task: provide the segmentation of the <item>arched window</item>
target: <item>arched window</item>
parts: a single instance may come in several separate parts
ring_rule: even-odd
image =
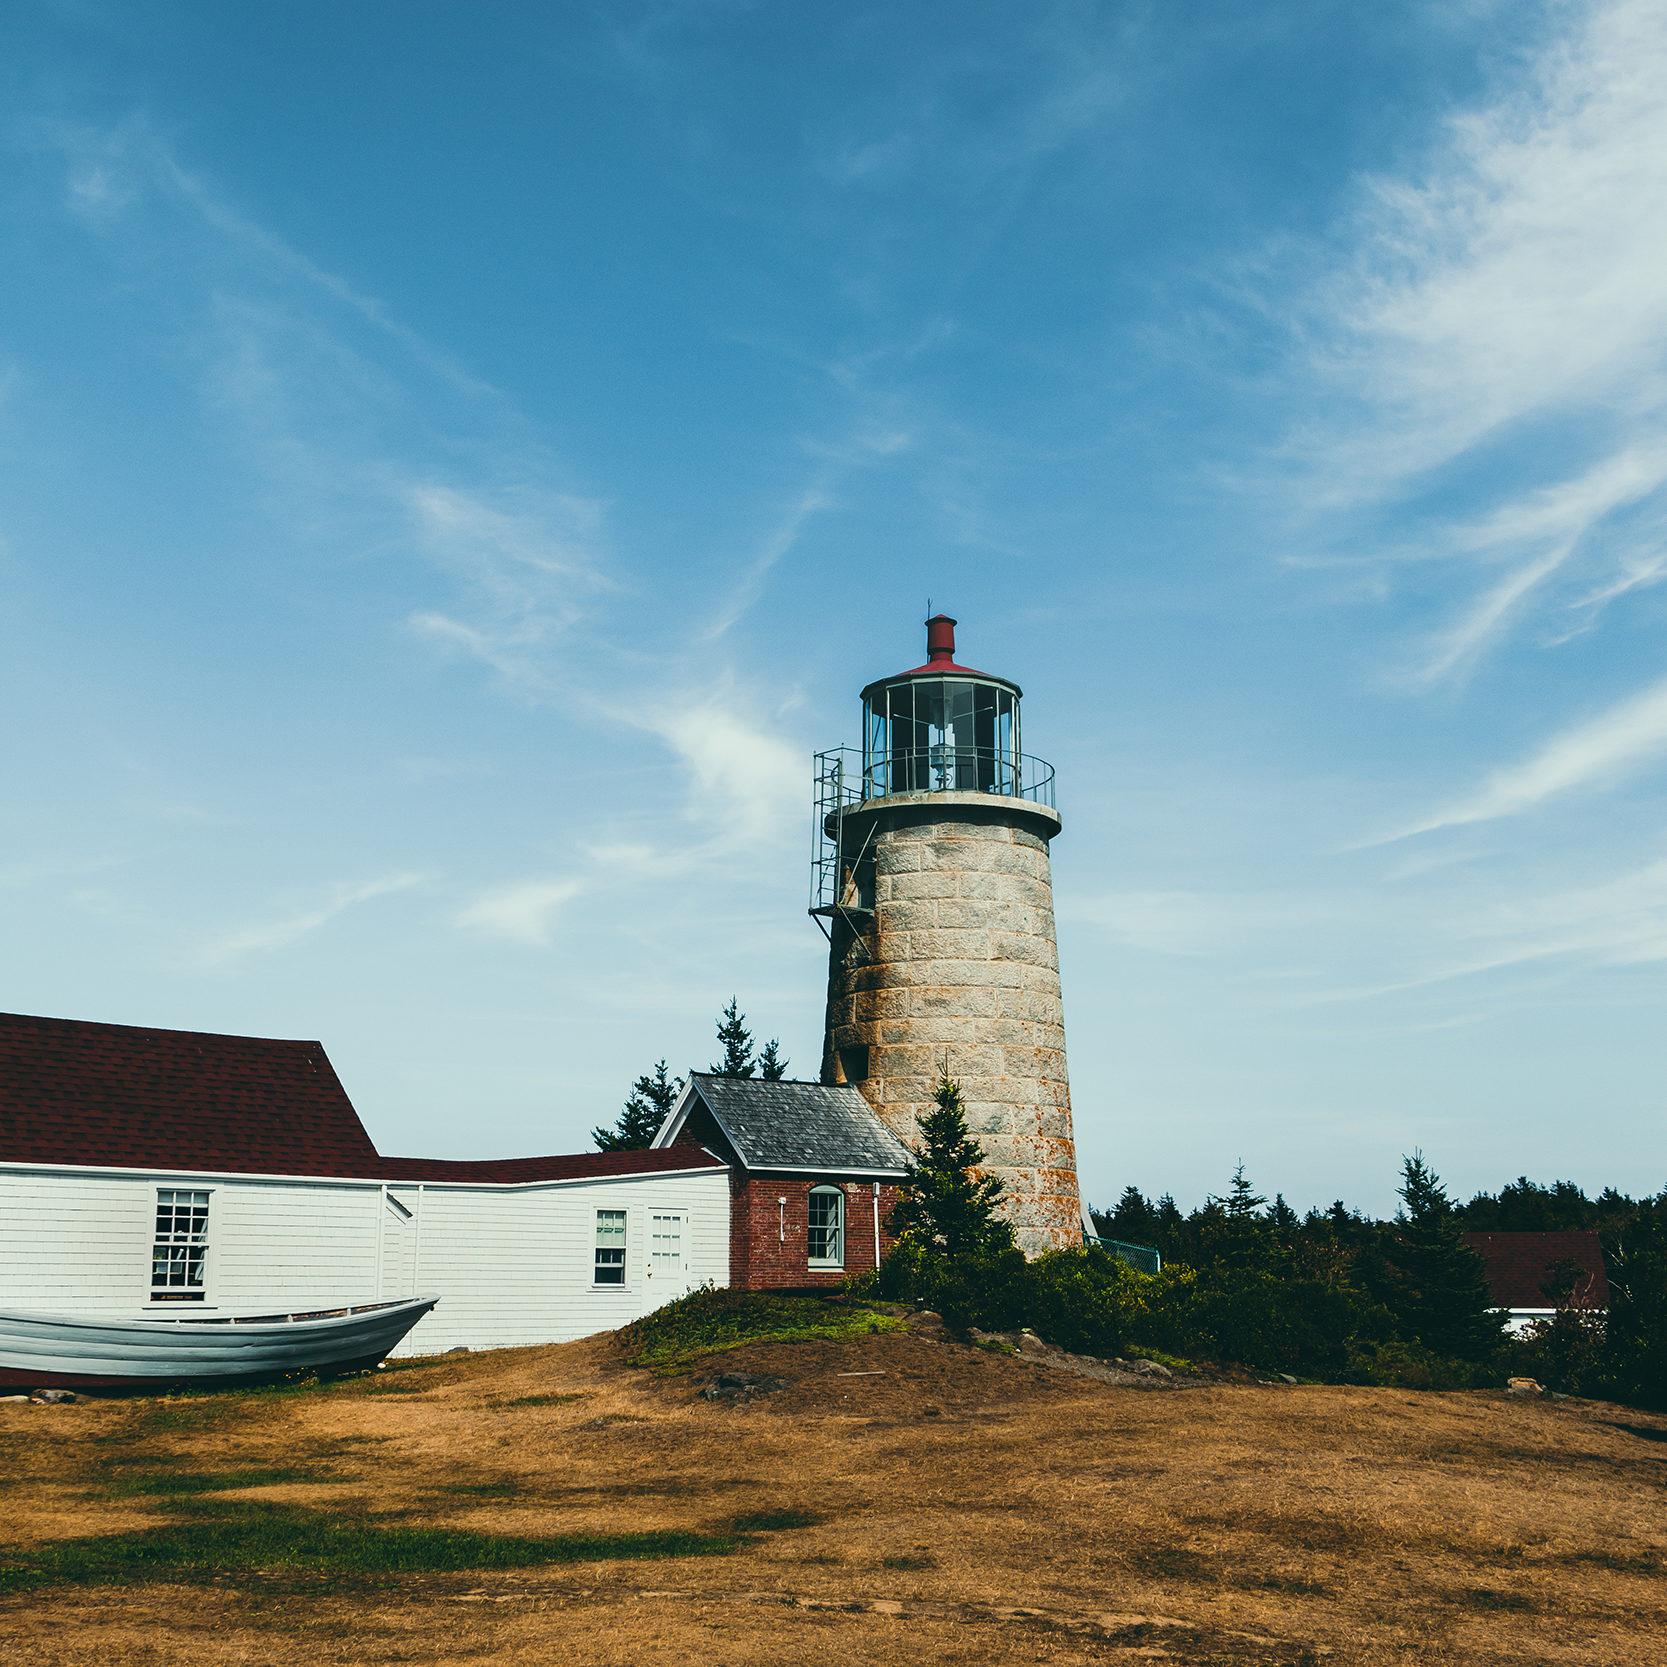
[[[844,1194],[840,1188],[833,1186],[817,1186],[810,1191],[808,1207],[808,1260],[811,1268],[842,1268],[844,1257]]]

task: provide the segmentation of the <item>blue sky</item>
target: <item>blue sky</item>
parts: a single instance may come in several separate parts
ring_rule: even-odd
[[[1082,1178],[1096,1200],[1131,1182],[1196,1203],[1242,1161],[1265,1190],[1387,1207],[1400,1154],[1418,1145],[1460,1191],[1527,1173],[1653,1191],[1667,1181],[1667,665],[1667,16],[1657,4],[751,4],[145,6],[62,0],[9,8],[0,58],[0,1005],[26,1012],[322,1039],[385,1151],[482,1156],[576,1148],[653,1058],[705,1065],[713,1015],[731,993],[808,1075],[819,1057],[823,940],[807,917],[810,752],[857,736],[857,689],[919,659],[926,599],[959,615],[964,657],[1025,685],[1026,744],[1060,769],[1056,889]]]

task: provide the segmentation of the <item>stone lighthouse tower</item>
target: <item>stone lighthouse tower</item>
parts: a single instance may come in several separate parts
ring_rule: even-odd
[[[1052,767],[1021,752],[1019,686],[956,663],[955,620],[942,613],[927,621],[927,663],[864,688],[862,747],[819,753],[812,909],[831,940],[823,1081],[858,1086],[879,1117],[908,1144],[945,1066],[961,1086],[971,1129],[1005,1188],[1006,1212],[1027,1255],[1082,1242],[1053,911],[1049,843],[1060,830]]]

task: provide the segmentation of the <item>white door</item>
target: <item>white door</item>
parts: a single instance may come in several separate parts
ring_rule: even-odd
[[[648,1274],[656,1301],[662,1303],[685,1294],[689,1288],[684,1245],[685,1231],[685,1216],[679,1212],[652,1212],[650,1218],[650,1234]]]

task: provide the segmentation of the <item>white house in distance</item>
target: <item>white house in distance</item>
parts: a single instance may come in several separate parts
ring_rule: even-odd
[[[471,1161],[389,1157],[378,1153],[319,1043],[205,1034],[0,1014],[0,1308],[69,1316],[115,1317],[180,1311],[242,1314],[303,1311],[423,1294],[441,1299],[396,1352],[426,1353],[561,1341],[620,1326],[698,1285],[731,1283],[731,1246],[751,1199],[768,1195],[769,1260],[748,1283],[811,1288],[875,1264],[879,1192],[900,1178],[906,1153],[851,1089],[725,1081],[721,1101],[735,1130],[764,1116],[779,1124],[771,1149],[755,1151],[745,1136],[719,1156],[686,1134],[659,1150]],[[792,1118],[813,1126],[814,1142],[794,1144]]]

